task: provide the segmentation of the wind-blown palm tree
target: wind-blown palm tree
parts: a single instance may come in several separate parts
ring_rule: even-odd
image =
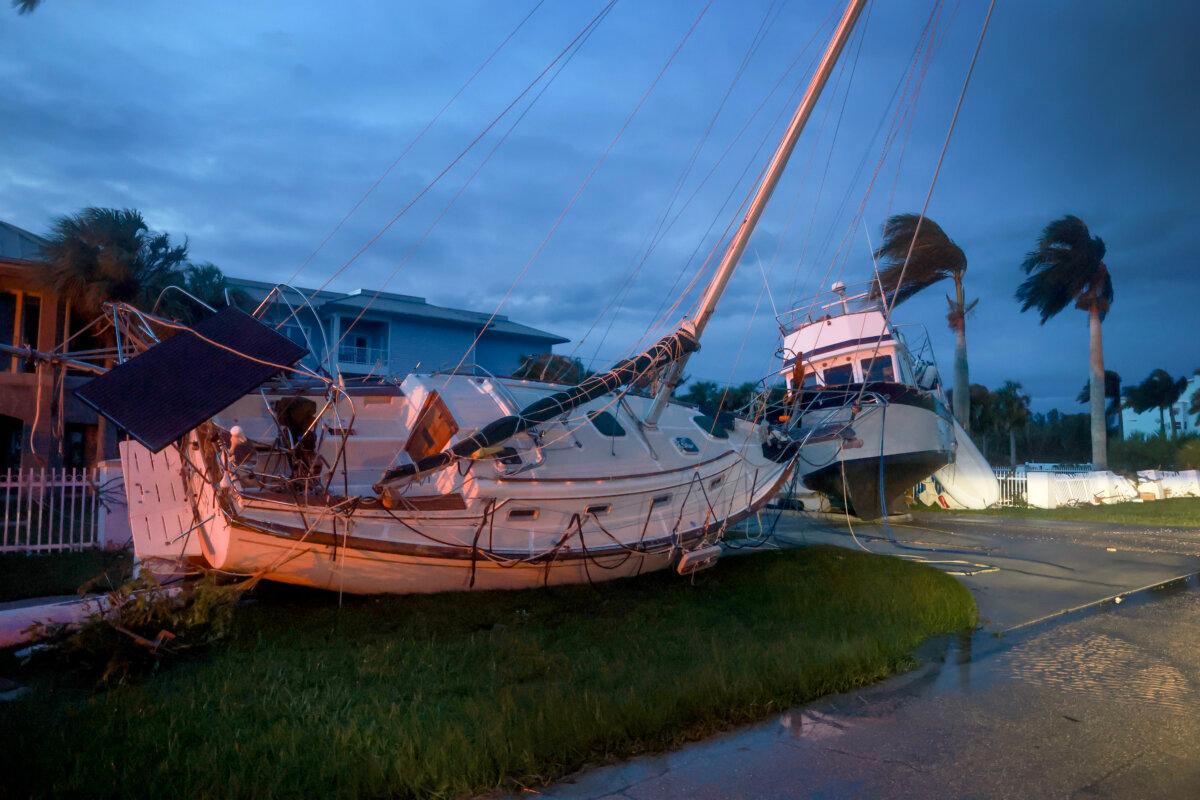
[[[1176,420],[1175,407],[1187,386],[1187,379],[1183,377],[1176,379],[1163,369],[1155,369],[1139,385],[1127,387],[1124,394],[1125,405],[1137,413],[1141,413],[1154,409],[1158,410],[1160,417],[1160,431],[1163,436],[1167,437],[1166,414],[1169,410],[1171,422],[1171,435],[1174,436]]]
[[[970,430],[970,392],[965,327],[966,316],[979,300],[966,301],[963,280],[968,262],[963,251],[934,220],[910,213],[891,216],[884,224],[881,243],[875,255],[881,263],[877,282],[872,291],[873,296],[902,302],[928,286],[948,278],[954,282],[954,297],[947,295],[949,309],[947,320],[956,340],[954,366],[952,403],[955,416],[964,429]]]
[[[1028,423],[1030,415],[1030,397],[1022,392],[1022,387],[1020,383],[1008,380],[998,389],[991,393],[991,410],[995,425],[1007,431],[1009,439],[1010,457],[1010,466],[1015,469],[1016,465],[1016,431],[1025,428]]]
[[[1074,301],[1075,307],[1088,313],[1090,337],[1090,397],[1092,461],[1096,469],[1107,469],[1107,432],[1104,403],[1104,368],[1101,324],[1113,301],[1112,281],[1104,259],[1106,249],[1101,237],[1092,237],[1086,224],[1076,216],[1068,215],[1047,225],[1042,232],[1034,249],[1026,257],[1021,266],[1027,277],[1017,289],[1016,296],[1023,312],[1036,307],[1044,324]]]
[[[105,302],[122,301],[149,311],[168,286],[185,287],[214,307],[224,304],[225,277],[211,264],[193,265],[188,262],[188,245],[172,243],[169,234],[152,232],[138,210],[93,208],[55,220],[43,251],[48,267],[45,282],[69,304],[72,311],[86,320],[102,315]],[[208,313],[177,292],[164,295],[159,311],[189,322]],[[98,460],[104,458],[106,423],[101,416],[98,427]],[[113,332],[110,328],[102,334],[106,346],[114,345]]]
[[[95,317],[102,313],[103,303],[115,301],[127,302],[149,310],[163,289],[170,285],[182,285],[188,256],[187,244],[173,245],[168,234],[151,232],[141,214],[131,209],[87,208],[77,214],[61,217],[55,221],[43,250],[49,265],[48,282],[57,293],[71,303],[72,309],[84,317]]]

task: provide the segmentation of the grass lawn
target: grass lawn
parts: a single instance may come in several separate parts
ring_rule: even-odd
[[[973,598],[961,584],[934,568],[828,546],[726,559],[692,581],[662,573],[610,584],[518,592],[347,599],[339,610],[336,595],[262,586],[256,603],[237,610],[235,637],[200,662],[178,665],[139,685],[94,694],[49,675],[34,677],[30,696],[0,706],[0,770],[11,796],[40,795],[227,797],[452,797],[537,784],[585,765],[665,748],[828,694],[875,681],[911,666],[914,646],[931,635],[967,629],[978,620]]]
[[[84,584],[95,579],[94,591],[103,591],[127,581],[131,574],[131,554],[127,551],[108,552],[91,549],[84,551],[27,555],[23,554],[0,554],[0,602],[35,597],[73,594]]]
[[[919,512],[947,513],[959,515],[974,514],[1028,518],[1070,520],[1088,522],[1104,522],[1153,526],[1162,526],[1200,529],[1200,498],[1174,498],[1164,500],[1147,502],[1051,509],[1027,508],[1000,508],[980,510],[945,510],[935,507],[913,506],[912,511]]]

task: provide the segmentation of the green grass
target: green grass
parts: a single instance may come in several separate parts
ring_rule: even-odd
[[[593,763],[666,748],[828,694],[872,682],[911,666],[913,648],[930,635],[961,630],[978,620],[972,595],[954,579],[927,566],[829,547],[730,558],[691,581],[663,573],[611,584],[532,591],[358,599],[348,597],[339,611],[335,595],[273,587],[237,613],[234,638],[201,662],[179,665],[142,684],[92,695],[53,676],[36,677],[30,697],[0,706],[0,770],[12,795],[139,796],[161,792],[183,797],[451,797],[536,784]]]
[[[111,552],[90,549],[85,551],[42,554],[0,554],[0,602],[35,597],[74,594],[83,585],[93,581],[94,591],[104,591],[127,580],[131,573],[131,557],[128,551]]]
[[[1200,498],[1173,498],[1165,500],[1146,502],[1050,509],[1028,508],[1000,508],[980,510],[945,510],[935,507],[912,507],[913,512],[945,513],[959,515],[973,514],[1023,518],[1047,519],[1173,527],[1200,529]]]

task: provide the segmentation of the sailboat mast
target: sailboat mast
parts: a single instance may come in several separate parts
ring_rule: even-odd
[[[803,97],[765,172],[746,214],[735,233],[690,322],[697,339],[701,336],[746,248],[759,220],[779,181],[798,140],[867,1],[863,0],[850,0]],[[647,426],[655,425],[682,377],[688,356],[684,355],[668,369],[666,378],[645,420]]]

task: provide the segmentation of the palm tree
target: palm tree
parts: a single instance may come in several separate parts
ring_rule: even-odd
[[[1160,431],[1165,438],[1167,433],[1165,412],[1169,411],[1171,422],[1171,435],[1174,436],[1176,423],[1175,406],[1186,388],[1188,381],[1185,377],[1173,378],[1164,369],[1155,369],[1139,385],[1125,388],[1125,404],[1135,412],[1142,413],[1151,409],[1158,409],[1160,417]]]
[[[130,303],[148,310],[166,286],[183,284],[188,255],[186,242],[181,245],[172,244],[168,234],[151,232],[139,211],[127,209],[92,208],[55,220],[43,251],[50,266],[47,276],[50,287],[71,304],[73,310],[85,317],[100,316],[104,303],[115,301]]]
[[[1116,426],[1118,438],[1123,439],[1123,420],[1121,414],[1123,396],[1120,375],[1116,371],[1105,369],[1104,390],[1105,397],[1108,401],[1105,412],[1106,416],[1106,424],[1109,417],[1115,417],[1117,422]],[[1090,380],[1083,385],[1076,402],[1083,403],[1090,403]]]
[[[981,443],[980,450],[987,458],[991,436],[996,430],[996,422],[992,399],[992,393],[984,386],[980,384],[970,384],[970,424],[969,428],[972,437],[977,443]]]
[[[992,416],[997,426],[1006,430],[1009,436],[1010,466],[1015,469],[1016,465],[1016,431],[1025,428],[1029,420],[1030,412],[1030,397],[1021,391],[1023,387],[1020,383],[1008,380],[997,390],[991,393]]]
[[[882,264],[872,291],[874,297],[895,298],[894,303],[902,302],[928,286],[948,278],[954,282],[954,297],[946,296],[949,308],[947,320],[956,340],[955,351],[952,402],[955,417],[964,429],[970,430],[970,391],[965,329],[965,317],[977,305],[978,299],[967,302],[962,283],[968,263],[964,252],[935,221],[916,214],[893,215],[884,224],[881,243],[875,255]]]
[[[173,244],[168,233],[151,232],[139,211],[91,207],[55,220],[43,251],[48,267],[45,281],[83,320],[101,316],[104,303],[115,301],[126,302],[147,310],[151,309],[168,286],[185,287],[213,306],[224,304],[225,277],[211,264],[193,265],[188,262],[188,244]],[[165,313],[190,322],[207,312],[177,293],[168,293],[164,298]],[[105,456],[106,421],[99,417],[97,461]],[[111,347],[116,342],[111,327],[102,333],[104,345]]]
[[[1076,216],[1067,215],[1048,224],[1041,233],[1034,250],[1028,253],[1021,266],[1027,277],[1015,291],[1023,312],[1037,307],[1043,325],[1073,301],[1075,307],[1088,313],[1090,337],[1090,397],[1092,461],[1096,469],[1107,469],[1107,433],[1104,404],[1104,368],[1101,324],[1113,301],[1112,281],[1104,259],[1106,249],[1101,237],[1092,237],[1086,224]]]

